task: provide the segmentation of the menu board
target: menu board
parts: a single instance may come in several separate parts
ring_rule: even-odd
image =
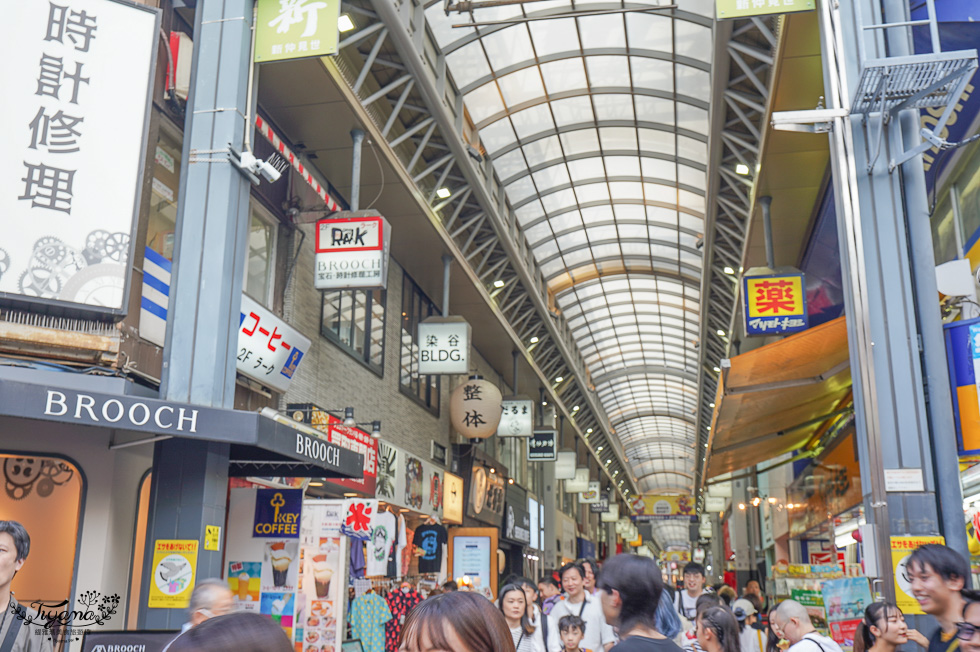
[[[491,587],[491,538],[487,536],[458,536],[453,538],[454,544],[452,577],[458,581],[464,578],[470,582],[476,588]]]

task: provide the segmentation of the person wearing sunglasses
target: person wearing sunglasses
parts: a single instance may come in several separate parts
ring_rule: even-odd
[[[698,616],[696,627],[698,643],[705,652],[741,652],[741,648],[737,621],[732,613],[727,607],[715,606],[706,610]]]

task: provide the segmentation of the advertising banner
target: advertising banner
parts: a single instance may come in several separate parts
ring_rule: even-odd
[[[635,499],[632,505],[636,514],[635,521],[640,522],[646,522],[658,520],[675,520],[697,522],[697,517],[695,511],[695,502],[691,496],[681,495],[645,495]]]
[[[924,614],[918,602],[912,593],[910,573],[907,569],[908,558],[914,550],[923,545],[932,543],[945,544],[944,536],[919,536],[917,537],[891,537],[891,554],[896,586],[896,604],[906,615],[913,614],[920,615]]]
[[[292,378],[311,342],[283,320],[243,293],[242,298],[239,326],[236,367],[237,371],[267,386],[282,392],[288,389]]]
[[[804,274],[797,271],[788,273],[774,273],[754,275],[746,275],[743,279],[743,291],[746,335],[779,335],[793,333],[808,329],[808,318]]]
[[[321,56],[336,54],[339,40],[338,22],[340,11],[340,0],[294,0],[290,2],[281,2],[277,0],[257,0],[254,62],[263,62]]]
[[[14,2],[5,7],[5,20],[16,29],[9,29],[0,43],[0,57],[9,63],[4,75],[4,123],[8,126],[0,136],[5,162],[0,180],[0,213],[7,223],[0,245],[0,304],[42,304],[87,317],[110,316],[120,319],[127,312],[134,233],[144,166],[151,85],[159,39],[159,11],[150,7],[110,0],[66,0],[62,2]]]
[[[438,518],[442,516],[445,493],[443,489],[444,471],[425,459],[411,454],[382,440],[378,445],[378,457],[376,491],[377,498],[393,506],[407,508],[419,512],[432,515]]]
[[[851,577],[824,581],[822,588],[823,600],[831,637],[847,652],[853,649],[855,633],[858,625],[863,620],[864,610],[872,600],[868,579],[863,577]]]
[[[343,500],[306,500],[303,506],[303,517],[301,529],[300,553],[301,557],[299,587],[296,596],[296,628],[294,639],[297,649],[302,645],[302,652],[336,652],[341,650],[341,642],[344,637],[343,615],[346,611],[345,606],[346,582],[342,580],[348,553],[348,539],[340,534],[340,525]]]

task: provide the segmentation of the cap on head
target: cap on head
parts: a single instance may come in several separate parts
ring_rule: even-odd
[[[732,605],[732,610],[737,620],[742,621],[748,617],[757,613],[755,606],[748,600],[743,598],[735,601]]]

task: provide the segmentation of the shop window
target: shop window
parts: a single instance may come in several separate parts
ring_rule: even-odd
[[[24,453],[0,454],[4,488],[2,519],[21,522],[31,536],[31,548],[27,561],[13,580],[12,588],[19,602],[28,605],[35,601],[56,604],[71,597],[84,488],[84,480],[78,468],[63,458],[34,456],[25,458]],[[87,590],[101,587],[81,587]]]
[[[250,219],[244,288],[247,295],[269,308],[272,303],[273,280],[277,227],[277,220],[253,197],[250,202]]]
[[[138,628],[139,606],[147,528],[150,503],[151,474],[147,472],[141,481],[138,496],[136,522],[134,537],[129,589],[126,616],[128,629],[134,630]]]
[[[940,204],[932,215],[931,222],[935,260],[937,265],[957,259],[957,241],[954,223],[954,214],[951,205],[949,196]]]
[[[438,415],[440,406],[440,377],[433,375],[420,376],[419,371],[419,345],[417,340],[418,324],[426,318],[440,314],[434,303],[425,296],[417,285],[405,274],[403,278],[400,367],[400,385],[402,392],[414,398],[433,413]]]
[[[173,260],[182,144],[182,139],[177,130],[161,119],[159,134],[155,147],[154,163],[152,167],[152,186],[149,215],[145,246],[169,260]]]
[[[321,334],[345,350],[354,357],[365,364],[379,376],[383,375],[386,292],[382,290],[364,291],[346,291],[323,291],[322,309]]]
[[[968,247],[977,241],[978,232],[980,232],[980,149],[973,149],[971,158],[966,164],[964,169],[957,176],[960,181],[956,182],[959,187],[958,200],[958,205],[961,218],[963,238],[968,243]],[[958,188],[953,188],[955,193]]]

